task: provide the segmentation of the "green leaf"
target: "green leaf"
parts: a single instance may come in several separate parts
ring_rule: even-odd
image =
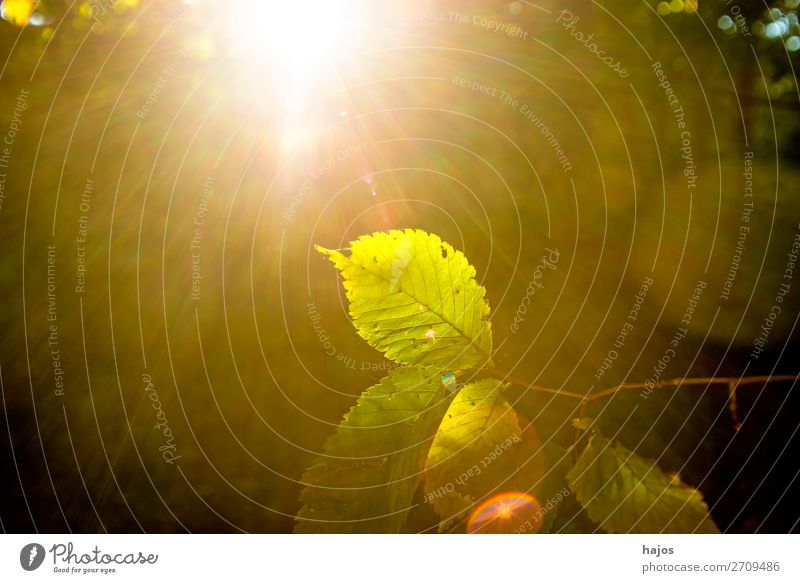
[[[317,247],[319,251],[327,256],[341,272],[350,305],[350,315],[359,334],[388,358],[401,363],[456,369],[484,365],[491,361],[492,342],[488,305],[484,299],[485,291],[474,279],[476,273],[463,254],[436,236],[419,230],[408,229],[404,231],[395,230],[361,237],[351,245],[349,258],[340,252]]]
[[[719,533],[718,529],[709,515],[707,506],[699,491],[683,484],[677,477],[671,478],[665,474],[655,465],[634,454],[618,443],[613,443],[596,432],[568,475],[569,484],[577,499],[586,510],[590,518],[609,533]]]
[[[432,504],[442,519],[439,530],[445,530],[477,500],[487,497],[510,475],[517,469],[518,459],[511,453],[522,440],[518,418],[501,393],[503,385],[500,381],[489,379],[465,385],[455,397],[443,418],[429,451],[425,466],[425,499]]]
[[[424,460],[430,445],[430,441],[447,407],[448,399],[437,370],[418,368],[399,368],[363,394],[325,445],[324,453],[304,475],[302,479],[306,486],[301,493],[300,500],[303,506],[299,513],[295,531],[305,533],[396,533],[402,528],[411,506],[413,495],[419,485]]]

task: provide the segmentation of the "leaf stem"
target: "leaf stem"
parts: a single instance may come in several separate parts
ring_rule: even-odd
[[[532,391],[558,395],[574,398],[582,401],[586,400],[586,395],[583,395],[561,389],[557,389],[533,384],[514,376],[507,372],[497,368],[491,367],[480,369],[480,371],[493,377],[525,388]]]

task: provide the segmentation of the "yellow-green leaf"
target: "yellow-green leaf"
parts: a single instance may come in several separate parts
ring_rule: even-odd
[[[489,379],[465,385],[456,396],[444,416],[431,446],[425,465],[425,500],[432,504],[442,519],[441,529],[447,529],[451,521],[469,508],[472,502],[488,496],[513,472],[518,461],[511,453],[522,440],[518,418],[501,393],[503,386],[500,381]]]
[[[671,478],[663,473],[657,466],[634,454],[618,443],[612,442],[596,432],[567,476],[571,488],[591,519],[609,533],[718,533],[718,529],[708,513],[708,508],[699,491],[683,484],[677,477]]]
[[[436,370],[422,368],[399,368],[363,394],[325,445],[324,453],[304,475],[302,481],[306,486],[299,497],[303,505],[297,517],[296,533],[394,533],[400,531],[411,507],[413,495],[420,483],[423,464],[433,435],[448,404],[448,396]]]
[[[490,361],[492,342],[488,305],[484,299],[485,291],[475,280],[475,271],[463,254],[436,236],[419,230],[408,229],[403,231],[395,230],[361,237],[351,244],[350,255],[318,247],[319,251],[328,256],[343,276],[351,316],[358,333],[388,358],[401,363],[455,369],[484,365]]]

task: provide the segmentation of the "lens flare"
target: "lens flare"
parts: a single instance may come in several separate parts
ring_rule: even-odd
[[[467,524],[467,532],[471,534],[507,534],[521,532],[532,534],[538,532],[542,521],[541,505],[533,495],[522,492],[511,491],[498,494],[483,501],[472,513]]]

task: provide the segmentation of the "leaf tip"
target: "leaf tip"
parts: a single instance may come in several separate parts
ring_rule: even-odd
[[[319,245],[314,245],[314,248],[320,253],[325,256],[339,268],[342,269],[338,261],[346,259],[346,256],[342,254],[339,250],[331,249],[326,248]]]

